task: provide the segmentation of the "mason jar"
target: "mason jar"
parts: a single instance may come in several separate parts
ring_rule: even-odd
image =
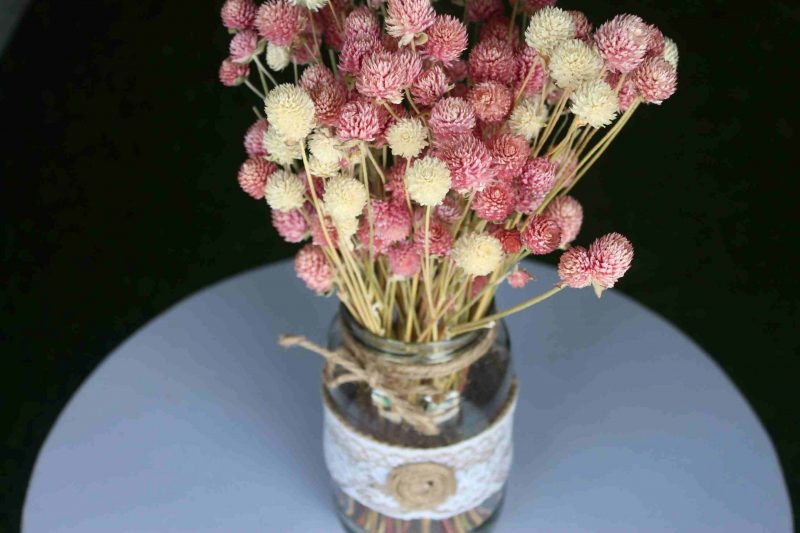
[[[355,374],[341,365],[328,363],[323,376],[324,430],[325,461],[332,478],[338,514],[346,529],[353,532],[416,532],[439,533],[489,531],[503,500],[506,481],[511,464],[513,415],[516,398],[516,381],[512,365],[508,332],[503,322],[445,340],[425,343],[410,343],[379,337],[362,328],[343,307],[329,328],[329,350],[344,353],[359,365]]]

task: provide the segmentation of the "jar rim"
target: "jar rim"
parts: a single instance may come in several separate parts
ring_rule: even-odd
[[[400,364],[438,364],[455,358],[471,346],[475,344],[490,332],[490,328],[484,328],[460,334],[449,339],[420,343],[382,337],[373,333],[362,326],[344,305],[340,305],[339,315],[337,319],[352,337],[371,351],[379,356]]]

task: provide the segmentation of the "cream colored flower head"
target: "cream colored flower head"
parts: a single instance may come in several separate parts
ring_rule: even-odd
[[[303,207],[305,200],[305,186],[298,176],[286,170],[278,170],[269,177],[264,191],[266,201],[271,208],[280,211],[289,211]]]
[[[278,46],[268,42],[266,50],[266,61],[269,68],[275,71],[281,71],[289,65],[290,59],[290,48]]]
[[[321,164],[328,165],[334,164],[338,166],[342,160],[347,157],[341,141],[327,128],[317,128],[311,134],[308,140],[308,145],[309,151],[312,157],[317,159]]]
[[[451,177],[449,169],[443,161],[435,157],[427,156],[413,162],[409,168],[405,176],[407,190],[411,199],[423,206],[433,207],[441,203],[451,187]]]
[[[674,40],[668,37],[664,37],[664,47],[663,56],[665,60],[669,63],[677,70],[678,63],[679,57],[679,51],[677,45]]]
[[[576,31],[574,21],[569,12],[559,8],[548,6],[538,11],[532,16],[528,27],[525,33],[525,43],[543,56],[550,57],[557,46],[563,42],[575,37]]]
[[[427,129],[418,118],[402,118],[393,124],[387,132],[386,137],[391,150],[394,155],[410,159],[417,156],[428,144],[427,137],[428,133]]]
[[[539,105],[539,96],[523,99],[516,105],[509,118],[508,125],[512,133],[523,137],[529,141],[538,134],[545,125],[548,115],[546,107]]]
[[[481,276],[489,274],[498,268],[503,258],[502,245],[498,239],[488,234],[473,233],[462,236],[454,244],[451,254],[452,260],[469,275],[476,276]]]
[[[357,218],[350,218],[346,219],[333,219],[333,224],[336,230],[337,236],[340,244],[349,242],[350,238],[355,234],[358,228],[359,222]]]
[[[337,176],[327,181],[323,199],[324,208],[334,221],[339,220],[343,220],[354,219],[361,214],[368,200],[368,193],[362,182],[350,177],[344,176]]]
[[[557,46],[550,58],[549,66],[550,74],[558,87],[566,89],[573,89],[582,83],[600,78],[604,65],[602,57],[595,47],[577,39],[570,39]]]
[[[268,93],[265,99],[265,112],[271,129],[274,128],[289,142],[302,140],[308,135],[314,126],[315,120],[315,110],[313,102],[308,94],[301,88],[293,84],[281,84]]]
[[[263,144],[268,154],[268,158],[272,161],[282,166],[289,166],[294,161],[302,158],[301,145],[297,142],[290,143],[274,128],[268,128],[263,135]]]
[[[581,121],[595,128],[601,128],[611,123],[616,116],[619,109],[618,97],[614,90],[604,81],[597,80],[586,82],[579,86],[571,96],[571,111]]]

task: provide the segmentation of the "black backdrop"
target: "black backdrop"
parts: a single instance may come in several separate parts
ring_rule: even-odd
[[[88,373],[123,339],[172,303],[215,280],[292,254],[292,248],[276,240],[264,206],[247,198],[236,186],[235,173],[244,156],[240,139],[252,116],[245,89],[223,89],[216,80],[217,67],[227,48],[227,36],[219,24],[217,3],[136,1],[58,2],[34,1],[0,61],[0,145],[3,291],[0,296],[3,399],[7,449],[2,464],[4,526],[16,528],[27,482],[37,451],[63,405]],[[800,494],[800,454],[795,384],[797,375],[796,200],[788,190],[797,177],[793,167],[797,125],[796,86],[783,72],[795,64],[797,43],[789,41],[800,17],[797,7],[781,1],[742,5],[717,0],[566,2],[565,7],[583,9],[596,24],[624,10],[639,14],[679,42],[681,53],[678,94],[662,106],[641,111],[576,191],[588,214],[583,238],[616,229],[628,235],[637,247],[636,263],[619,288],[667,317],[707,350],[744,393],[774,439],[795,501]]]

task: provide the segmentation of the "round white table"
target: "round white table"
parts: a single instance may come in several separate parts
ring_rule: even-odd
[[[236,276],[188,298],[148,324],[119,347],[89,377],[62,412],[37,459],[23,511],[24,532],[264,531],[313,533],[338,531],[321,450],[320,358],[300,350],[287,351],[275,345],[278,334],[297,331],[323,343],[337,300],[314,297],[294,276],[289,263],[283,262]],[[617,292],[608,291],[600,301],[589,289],[565,291],[549,301],[508,320],[521,391],[515,426],[515,458],[506,499],[495,532],[661,531],[790,532],[793,526],[788,494],[772,444],[745,400],[710,358],[668,322]],[[550,267],[530,265],[539,282],[521,290],[504,289],[498,297],[500,309],[553,285],[556,275]]]

